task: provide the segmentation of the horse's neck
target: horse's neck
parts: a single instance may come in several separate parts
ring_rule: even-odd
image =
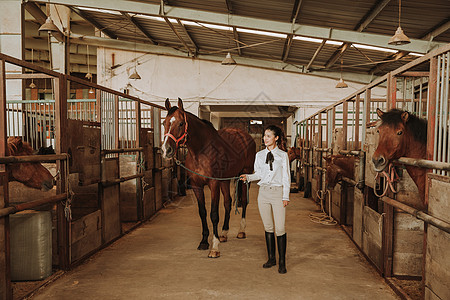
[[[406,166],[406,170],[417,186],[422,197],[424,200],[426,176],[427,170],[428,169],[411,166]],[[411,136],[410,136],[407,143],[405,156],[411,158],[426,159],[426,144],[423,144],[416,140]]]
[[[217,147],[222,141],[222,139],[216,130],[207,124],[203,123],[200,119],[188,115],[187,121],[189,124],[188,131],[188,135],[186,145],[189,151],[194,157],[198,157],[201,152],[205,150],[205,145],[209,145],[207,144],[210,143]],[[208,147],[208,151],[213,151],[215,147]]]

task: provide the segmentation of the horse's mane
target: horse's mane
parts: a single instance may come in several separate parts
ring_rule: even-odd
[[[414,115],[409,112],[409,117],[406,123],[407,128],[411,133],[415,140],[416,140],[425,145],[427,141],[427,122],[425,119],[421,119]],[[396,109],[392,109],[381,116],[382,123],[388,125],[395,125],[402,122],[401,116],[405,111],[400,110]]]
[[[22,154],[31,155],[35,152],[34,151],[32,147],[27,143],[22,141],[22,137],[9,137],[7,141],[8,156],[9,155],[15,155],[20,151],[18,150],[22,150]]]
[[[184,112],[194,117],[199,119],[204,123],[210,126],[215,129],[213,124],[209,121],[204,119],[201,119],[196,116],[193,114],[189,112],[186,111]],[[178,107],[176,106],[174,106],[170,108],[167,114],[167,116],[169,116],[173,114],[177,109],[178,111]]]

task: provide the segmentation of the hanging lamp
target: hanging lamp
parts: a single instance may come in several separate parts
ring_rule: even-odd
[[[388,44],[393,45],[403,45],[408,44],[410,43],[410,39],[405,35],[400,25],[401,17],[401,0],[399,0],[399,12],[398,23],[399,21],[398,27],[394,35],[394,36],[391,37],[388,43]]]
[[[228,52],[225,58],[221,63],[223,65],[236,65],[236,62],[232,57],[230,52]]]
[[[338,83],[336,84],[335,88],[347,88],[348,86],[344,81],[342,75],[343,60],[341,58],[340,74],[340,79]]]

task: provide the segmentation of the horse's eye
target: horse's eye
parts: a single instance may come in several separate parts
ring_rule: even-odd
[[[184,122],[180,122],[179,127],[180,125],[180,127],[184,125]]]
[[[402,135],[403,132],[402,131],[398,131],[397,134],[398,135]]]

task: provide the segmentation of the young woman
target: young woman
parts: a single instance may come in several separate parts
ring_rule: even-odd
[[[268,255],[268,260],[263,266],[263,268],[269,268],[276,265],[275,252],[275,231],[277,239],[279,258],[279,265],[278,272],[282,274],[286,273],[285,255],[286,251],[285,214],[285,208],[289,203],[290,181],[290,171],[288,155],[286,151],[286,145],[284,133],[279,127],[272,125],[266,128],[264,135],[264,141],[266,149],[259,151],[256,155],[254,166],[255,174],[242,174],[239,180],[248,181],[254,181],[259,180],[258,184],[260,187],[258,197],[258,207],[265,229],[265,236]]]

